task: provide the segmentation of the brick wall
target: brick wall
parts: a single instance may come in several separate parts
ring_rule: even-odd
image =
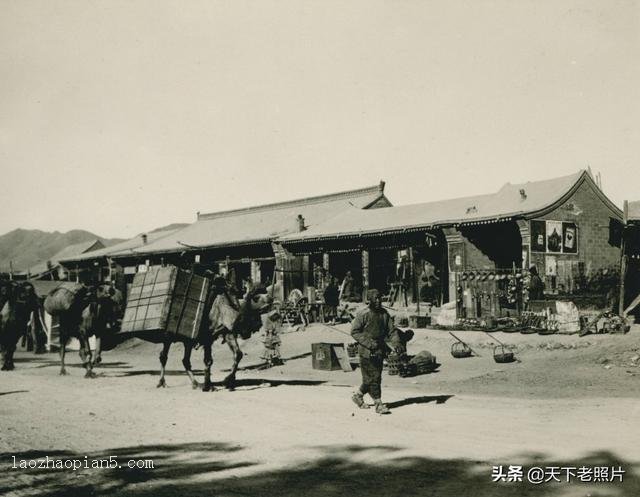
[[[536,218],[543,220],[568,221],[575,222],[577,226],[578,244],[578,254],[556,254],[558,261],[563,260],[578,261],[584,263],[585,273],[588,276],[601,269],[614,267],[618,269],[620,262],[620,248],[610,243],[610,222],[612,218],[620,220],[597,195],[593,187],[589,182],[585,181],[572,196],[560,207],[546,215]],[[531,253],[531,262],[540,268],[544,268],[544,254]]]

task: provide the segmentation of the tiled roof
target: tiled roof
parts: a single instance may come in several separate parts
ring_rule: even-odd
[[[89,241],[71,245],[64,248],[50,258],[49,261],[42,261],[29,268],[28,273],[35,276],[46,272],[57,266],[61,260],[67,259],[71,257],[76,257],[82,254],[89,254],[93,252],[104,248],[104,244],[99,240],[95,239]],[[47,263],[50,262],[51,266]]]
[[[384,197],[384,182],[379,185],[361,189],[253,207],[199,215],[198,221],[166,237],[133,250],[137,255],[146,254],[173,252],[187,248],[206,248],[219,246],[238,245],[265,242],[290,233],[297,231],[297,219],[300,214],[304,218],[305,227],[314,227],[348,209],[364,209]]]
[[[111,246],[97,250],[60,259],[60,262],[67,265],[77,262],[100,259],[101,258],[132,253],[133,250],[145,245],[141,234],[132,238]],[[148,245],[164,237],[166,237],[180,230],[178,229],[170,229],[168,230],[163,230],[150,232],[146,234]]]
[[[534,215],[552,206],[561,200],[584,181],[589,181],[595,186],[594,182],[585,170],[571,175],[547,180],[517,184],[506,184],[497,193],[379,209],[372,211],[351,209],[319,225],[302,232],[285,236],[280,239],[283,243],[290,243],[318,239],[354,236],[460,224],[479,223]],[[606,198],[602,192],[598,189],[602,197],[614,212],[619,213],[619,209]]]

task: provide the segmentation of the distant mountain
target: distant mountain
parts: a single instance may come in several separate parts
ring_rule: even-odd
[[[0,236],[0,272],[8,272],[12,263],[14,272],[27,270],[36,263],[46,261],[63,249],[71,245],[87,242],[94,240],[100,240],[106,247],[120,242],[124,239],[106,239],[87,231],[81,230],[72,230],[66,233],[55,232],[51,233],[38,230],[17,229]]]

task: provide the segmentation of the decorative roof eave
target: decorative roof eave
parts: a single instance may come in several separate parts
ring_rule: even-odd
[[[324,241],[348,239],[369,238],[377,236],[385,236],[417,232],[427,232],[448,227],[452,227],[493,224],[515,220],[518,214],[497,217],[491,218],[482,218],[466,221],[449,221],[427,224],[385,229],[346,233],[334,234],[326,236],[321,236],[293,239],[282,239],[278,241],[284,245],[288,245],[320,242]]]
[[[178,242],[183,248],[173,248],[154,251],[138,252],[132,250],[126,253],[113,254],[110,257],[114,259],[120,259],[144,257],[179,253],[186,252],[198,252],[231,247],[253,246],[265,244],[270,244],[272,240],[269,238],[258,239],[245,241],[232,241],[210,245],[195,246]]]

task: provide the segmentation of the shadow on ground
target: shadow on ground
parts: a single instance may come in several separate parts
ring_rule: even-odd
[[[243,447],[214,443],[194,443],[190,444],[126,447],[99,454],[73,454],[68,452],[34,451],[19,454],[0,454],[0,458],[9,468],[0,477],[0,493],[12,495],[35,495],[48,497],[109,494],[134,497],[193,496],[213,495],[217,496],[336,497],[346,495],[354,497],[433,495],[447,497],[472,495],[476,497],[510,497],[514,495],[529,497],[561,497],[569,494],[578,495],[633,497],[640,495],[640,482],[637,473],[638,466],[617,458],[609,452],[591,453],[576,461],[560,461],[549,459],[539,454],[526,454],[508,461],[479,462],[460,459],[435,459],[419,457],[402,457],[398,447],[355,446],[317,447],[317,460],[295,466],[266,470],[256,461],[245,459]],[[622,467],[625,471],[623,482],[583,483],[576,479],[569,483],[548,482],[537,485],[521,482],[492,482],[492,466],[510,464],[531,467]],[[122,469],[12,469],[14,455],[17,460],[43,458],[84,461],[86,455],[89,461],[115,456]],[[154,469],[130,469],[126,467],[129,460],[153,460]]]
[[[442,404],[449,400],[454,395],[441,395],[437,396],[424,396],[407,398],[402,400],[393,402],[387,403],[387,407],[393,409],[409,405],[422,404],[426,403],[435,402],[438,404]]]
[[[30,391],[26,390],[16,390],[14,391],[0,392],[0,396],[8,395],[12,394],[21,393],[27,393]]]

